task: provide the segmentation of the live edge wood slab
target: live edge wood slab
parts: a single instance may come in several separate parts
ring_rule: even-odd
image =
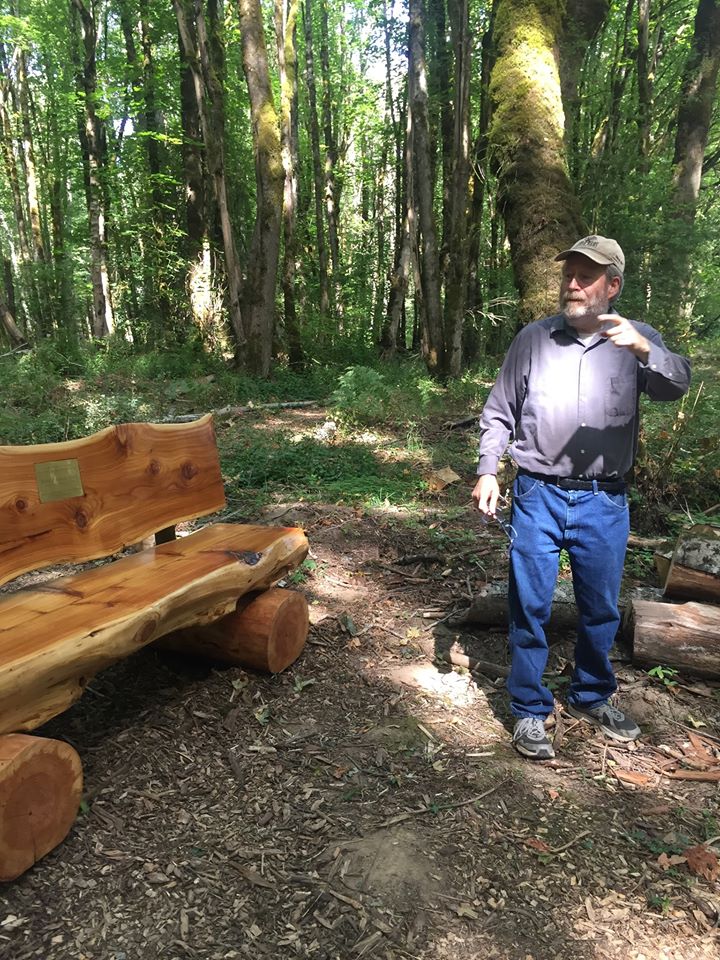
[[[23,447],[0,447],[0,584],[30,570],[57,564],[106,558],[155,534],[155,545],[89,569],[0,597],[0,880],[14,879],[64,839],[72,824],[82,795],[81,759],[68,743],[25,735],[76,702],[96,672],[163,636],[174,648],[273,671],[281,670],[299,656],[307,635],[307,606],[302,596],[271,587],[304,559],[309,545],[301,529],[217,523],[176,540],[174,525],[221,509],[226,502],[211,417],[205,417],[186,425],[123,424],[78,441]]]

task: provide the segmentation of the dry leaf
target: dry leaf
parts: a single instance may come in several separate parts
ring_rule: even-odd
[[[551,788],[549,789],[548,790],[548,794],[549,798],[553,801],[557,800],[560,796],[560,795],[558,791]]]
[[[449,467],[445,467],[430,474],[427,479],[428,489],[433,492],[437,492],[443,489],[451,483],[459,481],[461,478]]]
[[[528,846],[543,853],[550,853],[550,847],[543,841],[539,839],[535,838],[525,839],[524,843]]]
[[[664,852],[659,855],[657,861],[658,865],[665,871],[672,867],[686,862],[686,857],[683,855],[673,855],[669,856]]]
[[[684,851],[684,855],[687,861],[688,867],[691,872],[712,882],[717,878],[719,869],[717,855],[710,849],[703,844],[700,844]]]
[[[619,769],[613,769],[613,773],[621,782],[636,786],[646,786],[652,783],[653,778],[646,774],[634,771]]]

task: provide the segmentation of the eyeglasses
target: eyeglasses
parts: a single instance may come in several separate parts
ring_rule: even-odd
[[[481,514],[481,520],[486,524],[495,521],[501,529],[507,538],[509,543],[509,549],[511,549],[517,537],[517,532],[513,526],[506,517],[502,510],[497,509],[493,515]],[[506,502],[505,498],[501,498]]]

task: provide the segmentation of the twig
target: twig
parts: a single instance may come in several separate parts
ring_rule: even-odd
[[[580,833],[570,841],[556,848],[550,848],[548,853],[554,856],[568,849],[590,833],[590,830],[585,830]]]
[[[252,404],[244,406],[229,406],[209,411],[216,418],[239,415],[257,410],[303,408],[319,406],[320,401],[298,401],[296,402],[279,402],[259,404]],[[192,422],[205,414],[195,413],[165,419],[159,422],[166,423],[177,423]]]
[[[473,804],[485,798],[509,782],[511,778],[507,778],[483,793],[472,797],[466,800],[445,804],[438,805],[434,807],[423,806],[405,813],[389,819],[380,824],[380,828],[388,827],[404,821],[414,816],[422,815],[426,813],[432,813],[454,809]]]

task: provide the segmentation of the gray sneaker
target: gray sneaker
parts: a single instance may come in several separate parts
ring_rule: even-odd
[[[607,702],[587,708],[583,708],[567,703],[567,711],[570,715],[587,722],[597,727],[607,736],[615,740],[627,742],[637,739],[641,733],[639,726],[631,717]]]
[[[516,750],[525,757],[536,760],[552,759],[555,755],[552,745],[546,735],[543,718],[535,717],[523,717],[516,722],[513,733],[512,741]]]

